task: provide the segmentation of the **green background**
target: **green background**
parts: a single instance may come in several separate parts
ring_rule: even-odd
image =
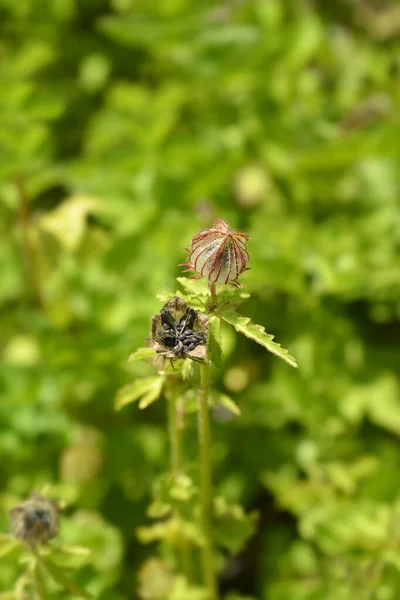
[[[208,0],[0,0],[0,518],[3,531],[8,529],[8,509],[47,483],[53,494],[67,503],[62,532],[63,540],[89,546],[93,553],[78,577],[100,600],[137,599],[139,568],[158,548],[139,544],[134,531],[149,520],[145,513],[159,475],[169,467],[164,401],[141,413],[135,405],[115,414],[113,406],[116,390],[137,376],[153,374],[145,363],[126,364],[126,357],[148,337],[151,315],[160,310],[156,292],[174,289],[191,237],[220,218],[249,235],[250,269],[240,280],[251,296],[242,309],[295,355],[300,367],[295,370],[246,339],[225,330],[224,363],[213,374],[214,386],[236,399],[243,416],[224,420],[217,412],[212,423],[216,490],[230,501],[259,512],[257,531],[240,554],[226,559],[220,583],[230,598],[249,597],[265,600],[396,600],[400,593],[400,399],[398,370],[400,357],[400,117],[400,10],[397,2],[360,1]],[[10,559],[0,567],[0,590],[11,588],[21,568]]]

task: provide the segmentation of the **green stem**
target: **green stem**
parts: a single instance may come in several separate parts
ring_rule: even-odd
[[[170,387],[167,400],[168,402],[168,424],[170,443],[170,452],[171,470],[174,477],[178,476],[182,471],[182,444],[181,425],[178,420],[178,402],[179,398],[173,381]],[[180,542],[180,559],[182,570],[189,583],[192,579],[191,556],[189,541],[185,537],[181,537]]]
[[[33,549],[34,561],[32,564],[32,576],[34,584],[35,590],[35,594],[38,600],[47,600],[47,595],[46,586],[43,574],[42,567],[42,562],[41,557],[39,553],[36,549]]]
[[[209,283],[210,297],[211,295],[210,300],[209,307],[208,307],[210,311],[213,311],[216,305],[216,284],[212,283]]]
[[[206,362],[200,366],[201,386],[201,392],[199,402],[199,433],[200,455],[200,487],[201,509],[202,526],[205,539],[205,543],[202,551],[203,573],[204,582],[208,591],[208,600],[218,600],[218,593],[216,577],[214,568],[213,553],[212,518],[212,480],[211,457],[211,446],[210,425],[208,401],[209,393],[210,367],[210,363]]]

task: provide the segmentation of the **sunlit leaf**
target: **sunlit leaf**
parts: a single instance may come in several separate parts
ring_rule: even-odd
[[[162,392],[165,377],[161,376],[148,377],[135,380],[134,382],[125,386],[118,391],[115,403],[116,411],[133,402],[139,401],[139,408],[144,409],[159,398]]]
[[[157,355],[156,351],[152,348],[146,347],[142,347],[144,348],[140,348],[130,355],[127,362],[131,362],[144,359],[144,360],[156,357]]]
[[[250,318],[241,316],[241,315],[228,309],[221,312],[221,317],[235,328],[238,332],[243,334],[264,347],[270,352],[274,354],[289,364],[293,367],[297,367],[296,360],[290,355],[288,351],[283,348],[278,344],[272,341],[274,336],[266,333],[264,327],[251,322]]]

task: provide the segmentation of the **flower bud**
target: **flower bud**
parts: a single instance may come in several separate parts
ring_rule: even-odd
[[[207,278],[209,282],[213,284],[220,283],[232,283],[236,281],[238,277],[246,268],[249,257],[246,248],[247,241],[249,236],[242,233],[230,231],[228,226],[223,220],[217,220],[214,228],[203,231],[193,237],[189,255],[188,262],[180,266],[188,266],[185,272],[192,271],[196,272],[199,276]]]
[[[32,547],[45,543],[49,540],[57,535],[59,530],[59,514],[61,510],[57,503],[38,494],[34,493],[27,501],[23,502],[11,510],[12,526],[12,533],[19,539],[26,542]]]

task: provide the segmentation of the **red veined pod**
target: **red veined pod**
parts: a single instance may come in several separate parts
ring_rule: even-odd
[[[242,272],[246,270],[246,266],[249,258],[246,246],[249,236],[245,234],[229,230],[229,226],[223,220],[217,220],[215,224],[214,228],[200,232],[192,240],[188,262],[181,266],[189,267],[184,272],[193,271],[202,277],[206,277],[210,283],[214,284],[219,283],[234,283]]]

